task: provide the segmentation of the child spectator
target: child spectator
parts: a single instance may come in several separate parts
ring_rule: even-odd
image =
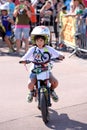
[[[4,40],[7,44],[10,50],[10,52],[13,52],[14,50],[10,41],[9,38],[12,34],[11,28],[11,24],[15,24],[14,23],[13,19],[10,18],[8,14],[8,10],[7,6],[3,5],[1,7],[1,21],[2,25],[4,28],[5,29],[2,35],[2,36]]]

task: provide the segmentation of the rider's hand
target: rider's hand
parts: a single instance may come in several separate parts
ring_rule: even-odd
[[[19,63],[26,64],[26,61],[19,61]]]

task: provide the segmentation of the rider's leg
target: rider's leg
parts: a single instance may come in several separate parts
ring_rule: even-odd
[[[33,98],[33,93],[34,87],[36,83],[36,78],[31,78],[28,83],[28,86],[29,92],[27,96],[27,100],[28,102],[32,102]]]
[[[51,72],[50,77],[51,89],[55,89],[58,85],[58,80],[54,77],[52,73]]]
[[[36,79],[34,78],[32,78],[28,84],[28,89],[31,91],[35,90],[34,89],[34,85],[36,84]]]
[[[58,81],[52,74],[51,72],[50,78],[51,88],[50,87],[52,99],[56,102],[58,101],[58,97],[55,91],[54,90],[58,85]]]

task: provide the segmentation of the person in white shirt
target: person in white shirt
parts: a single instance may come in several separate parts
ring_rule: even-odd
[[[31,33],[31,39],[33,43],[36,46],[34,46],[30,48],[29,49],[25,55],[21,58],[20,63],[25,63],[26,60],[34,61],[38,63],[40,63],[45,60],[46,60],[46,56],[44,59],[44,57],[45,51],[46,53],[48,56],[48,57],[53,58],[58,58],[62,60],[65,58],[64,55],[59,52],[53,48],[48,45],[47,45],[50,38],[50,32],[48,28],[49,27],[43,26],[36,26]],[[36,83],[36,74],[31,72],[29,81],[28,86],[28,87],[30,91],[27,98],[27,101],[30,102],[33,100],[33,93],[34,87]],[[50,89],[51,91],[51,95],[53,100],[56,102],[58,101],[58,97],[55,92],[54,90],[58,85],[58,80],[54,77],[52,73],[50,73],[50,77],[51,89]],[[34,66],[34,67],[39,66],[40,66],[40,64],[36,65],[35,63]],[[46,65],[48,65],[47,63]]]

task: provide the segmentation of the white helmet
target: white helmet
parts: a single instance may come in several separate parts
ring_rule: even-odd
[[[39,36],[43,36],[45,40],[45,44],[49,44],[48,43],[50,39],[50,31],[48,27],[44,26],[37,26],[32,30],[31,35],[31,39],[34,44],[35,44],[35,37],[39,35]]]
[[[2,4],[0,8],[1,12],[2,10],[6,10],[9,11],[9,9],[8,4],[4,4],[3,5]]]

